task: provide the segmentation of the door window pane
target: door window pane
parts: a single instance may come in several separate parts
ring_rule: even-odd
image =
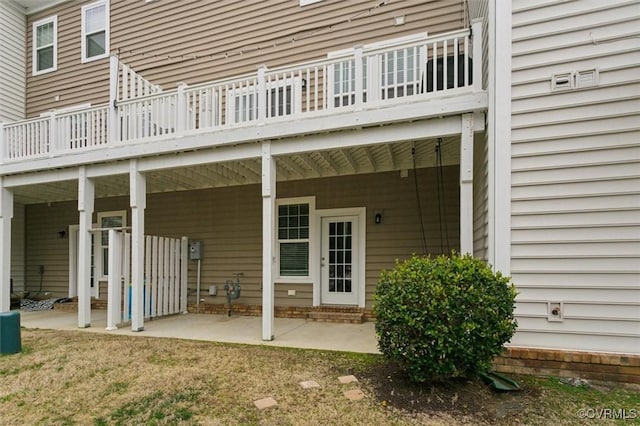
[[[351,233],[352,229],[352,221],[343,221],[339,222],[329,222],[329,245],[328,249],[329,257],[329,293],[352,293],[352,254],[351,243],[352,237]]]

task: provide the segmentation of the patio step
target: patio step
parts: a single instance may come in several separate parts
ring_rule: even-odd
[[[363,323],[364,319],[364,314],[361,312],[341,312],[319,311],[315,311],[313,312],[309,312],[307,316],[308,320],[316,322],[348,323],[355,324],[359,324]]]

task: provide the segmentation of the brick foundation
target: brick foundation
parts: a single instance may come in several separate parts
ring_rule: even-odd
[[[371,309],[348,307],[335,307],[331,306],[313,307],[291,307],[275,306],[274,311],[275,317],[284,318],[291,318],[308,319],[310,314],[319,312],[328,313],[332,313],[337,322],[352,322],[352,314],[361,314],[363,321],[373,321],[375,318]],[[262,305],[232,304],[232,314],[252,316],[262,316]],[[227,314],[227,304],[220,304],[200,303],[199,308],[199,313],[210,314]],[[196,312],[196,304],[188,304],[188,312],[192,313]]]
[[[629,383],[635,385],[640,385],[640,355],[625,355],[606,353],[577,352],[541,349],[512,347],[506,348],[503,355],[496,358],[493,363],[497,372],[546,376],[575,377],[591,380],[611,382]]]
[[[61,303],[57,303],[53,305],[54,309],[63,311],[68,312],[77,312],[78,306],[77,297],[67,302]],[[107,301],[100,299],[95,299],[91,298],[91,309],[102,310],[107,310]]]

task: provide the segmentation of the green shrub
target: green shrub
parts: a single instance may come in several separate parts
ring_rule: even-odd
[[[410,379],[417,382],[455,377],[472,377],[491,368],[492,359],[502,352],[503,345],[511,339],[517,327],[513,314],[516,292],[509,278],[493,272],[486,263],[467,255],[461,256],[454,253],[450,256],[426,257],[414,257],[401,263],[397,262],[394,269],[382,272],[374,297],[374,308],[379,349],[387,359],[398,363],[400,367],[408,373]]]

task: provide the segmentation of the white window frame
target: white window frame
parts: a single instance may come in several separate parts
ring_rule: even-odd
[[[81,18],[81,62],[85,63],[105,58],[109,56],[110,50],[110,21],[109,0],[101,0],[82,7]],[[91,34],[87,34],[85,24],[87,11],[101,6],[105,6],[105,53],[103,54],[90,57],[87,57],[86,46],[86,37]]]
[[[57,37],[57,15],[56,15],[34,22],[32,26],[32,75],[34,76],[47,73],[52,72],[57,70],[57,50],[58,46]],[[53,23],[53,67],[40,70],[37,69],[37,53],[39,49],[37,45],[37,28],[48,23]]]
[[[305,197],[301,197],[277,199],[276,202],[275,227],[276,233],[275,237],[276,269],[276,277],[275,281],[278,283],[308,283],[313,284],[316,279],[318,268],[318,260],[317,245],[316,241],[318,240],[316,221],[316,203],[315,196],[309,196]],[[290,205],[293,204],[309,204],[309,230],[308,247],[309,257],[308,262],[309,268],[307,276],[280,276],[280,242],[300,242],[297,240],[281,240],[277,237],[279,232],[278,213],[280,205]]]
[[[301,7],[309,5],[319,2],[323,0],[300,0],[299,2]]]
[[[95,251],[96,255],[95,263],[96,271],[96,280],[100,281],[104,281],[108,279],[108,274],[103,273],[105,269],[103,262],[105,250],[108,250],[108,244],[103,246],[102,239],[102,232],[104,232],[102,225],[102,219],[106,217],[113,217],[120,216],[122,219],[122,227],[116,229],[127,228],[127,210],[119,210],[117,211],[106,211],[97,213],[97,226],[100,230],[97,234],[98,241],[95,243],[97,251]]]

